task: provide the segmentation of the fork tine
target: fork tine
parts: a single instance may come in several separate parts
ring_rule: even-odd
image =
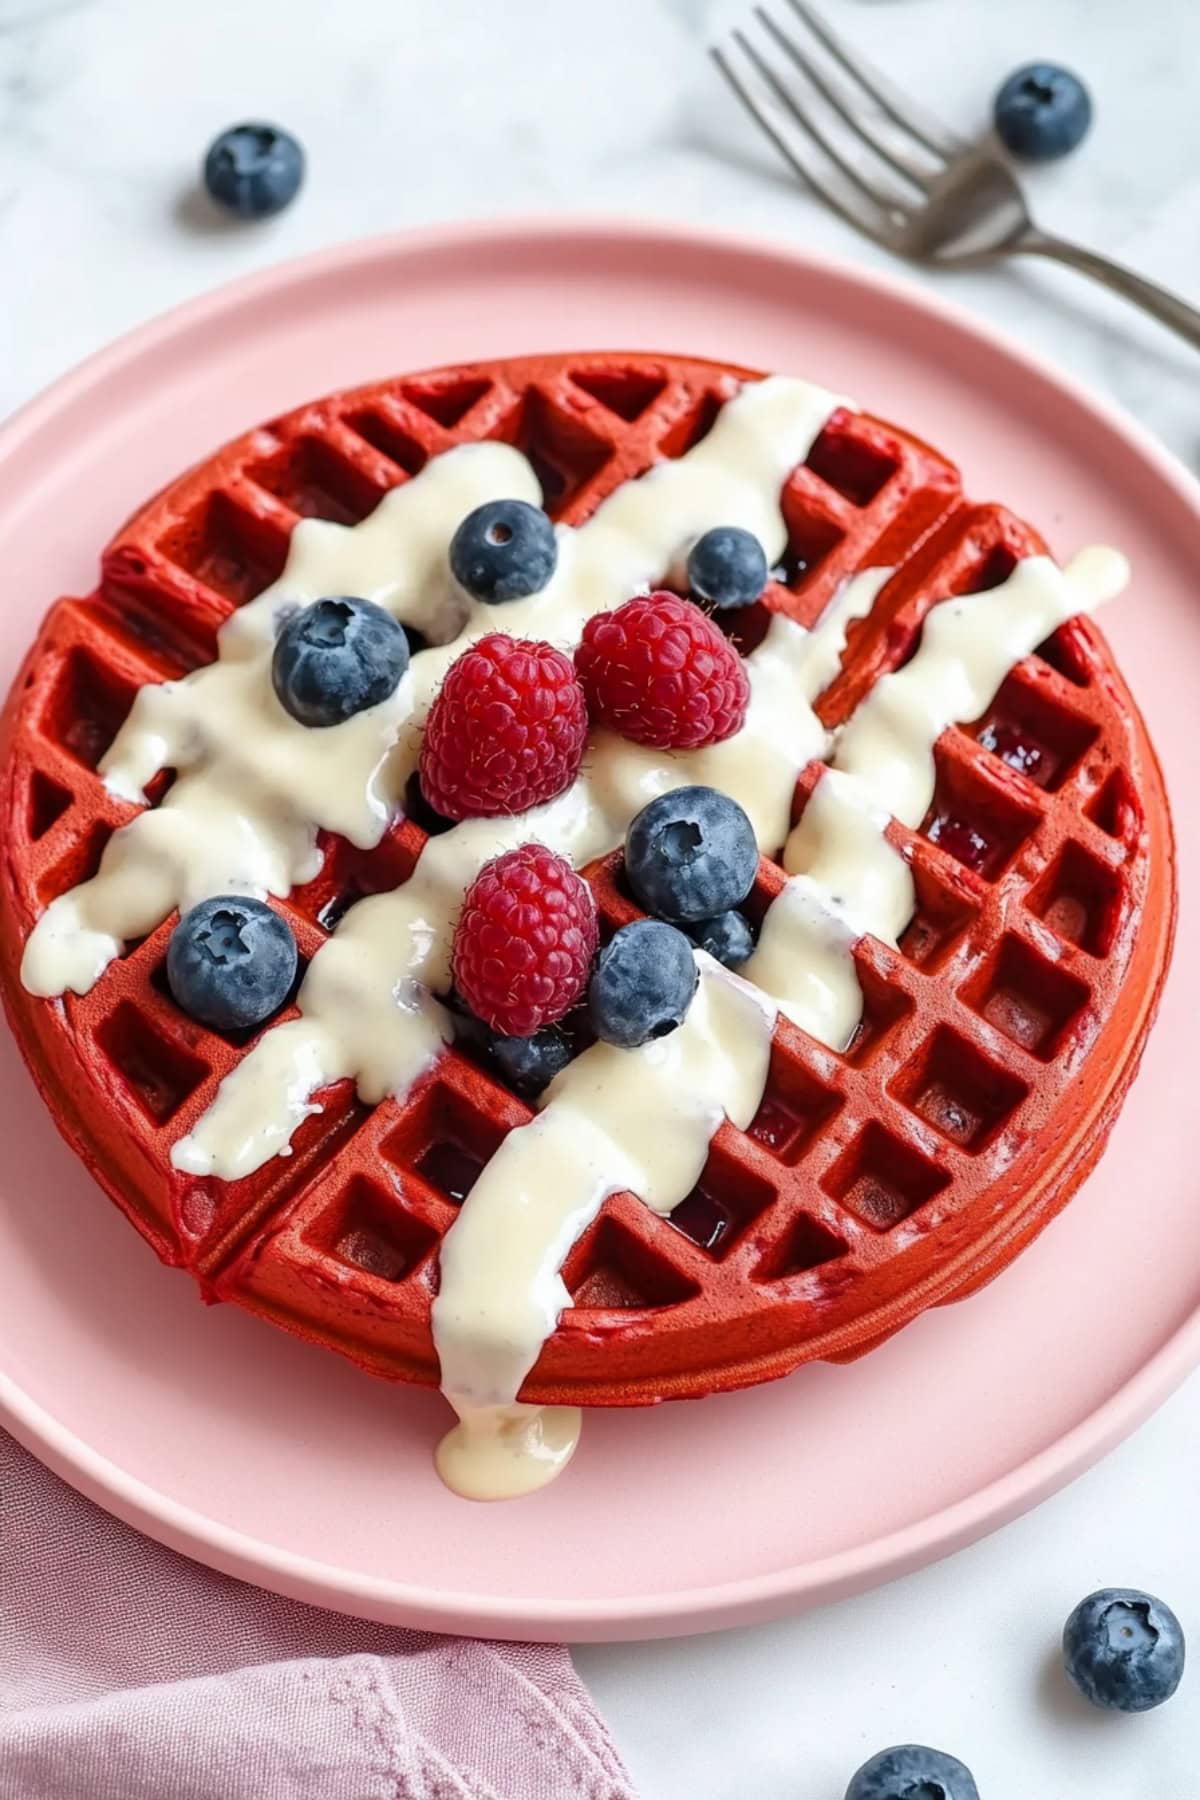
[[[897,126],[914,137],[932,154],[942,159],[954,156],[966,148],[965,143],[927,112],[905,97],[871,64],[857,51],[852,51],[836,35],[807,0],[788,0],[788,4],[845,73],[853,79]]]
[[[931,185],[931,174],[901,156],[881,137],[873,136],[843,91],[832,84],[817,65],[761,5],[754,9],[760,22],[786,55],[801,71],[834,112],[855,134],[863,145],[890,165],[900,175],[926,192]]]
[[[852,208],[833,190],[816,177],[806,162],[801,159],[793,144],[772,115],[741,79],[721,48],[715,45],[709,48],[711,57],[732,90],[800,180],[824,203],[854,229],[876,239],[883,235],[881,225],[868,220]]]
[[[786,86],[755,46],[739,31],[735,30],[733,36],[746,57],[772,89],[781,105],[801,127],[808,136],[852,184],[873,204],[888,214],[905,213],[910,209],[899,195],[873,186],[862,173],[844,158],[799,100]]]

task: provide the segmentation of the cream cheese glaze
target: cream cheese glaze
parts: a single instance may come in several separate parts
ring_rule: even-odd
[[[449,1487],[471,1498],[504,1498],[539,1487],[558,1473],[573,1451],[581,1428],[579,1409],[514,1406],[519,1389],[570,1299],[559,1272],[567,1254],[609,1195],[627,1189],[658,1213],[668,1214],[699,1180],[713,1136],[726,1116],[744,1130],[758,1109],[766,1080],[775,1011],[759,991],[697,951],[700,983],[685,1021],[673,1034],[630,1051],[598,1042],[567,1066],[548,1088],[536,1119],[509,1134],[486,1166],[442,1245],[439,1293],[432,1312],[443,1390],[461,1418],[439,1447],[438,1468]]]
[[[832,766],[822,774],[784,850],[784,866],[791,878],[766,913],[757,951],[741,972],[775,998],[781,1011],[819,1040],[838,1050],[847,1047],[861,1019],[863,1002],[852,955],[854,943],[867,933],[895,947],[916,908],[909,864],[884,835],[891,817],[916,830],[931,805],[935,783],[934,745],[947,725],[975,720],[986,711],[1010,670],[1073,614],[1090,610],[1119,594],[1129,579],[1128,563],[1118,551],[1094,546],[1079,553],[1063,570],[1047,555],[1022,560],[1005,582],[993,589],[936,604],[925,620],[918,649],[909,664],[877,682],[840,733]]]
[[[777,1004],[827,1044],[845,1044],[862,1012],[852,947],[867,930],[894,943],[914,908],[908,867],[885,837],[890,816],[918,825],[933,788],[933,743],[947,723],[979,716],[1011,667],[1069,614],[1118,590],[1125,577],[1115,552],[1085,552],[1065,574],[1045,557],[1020,565],[1004,588],[937,607],[911,664],[879,684],[849,723],[795,830],[787,837],[796,775],[834,749],[811,704],[837,672],[849,620],[868,612],[889,570],[866,571],[845,586],[811,634],[780,617],[748,661],[752,697],[744,730],[726,743],[684,755],[654,752],[598,732],[577,783],[558,800],[515,819],[469,821],[428,842],[408,883],[355,905],[313,960],[299,997],[300,1017],[266,1032],[171,1158],[179,1170],[235,1180],[287,1148],[322,1085],[350,1076],[368,1103],[405,1091],[438,1056],[453,1023],[436,996],[447,991],[453,924],[469,881],[499,851],[536,838],[580,866],[620,844],[631,818],[654,795],[691,782],[720,787],[747,808],[762,850],[783,853],[790,880],[768,912],[757,953],[739,979],[700,954],[697,998],[678,1032],[634,1052],[594,1045],[550,1086],[533,1121],[510,1134],[484,1170],[443,1244],[433,1323],[444,1388],[460,1416],[437,1454],[442,1477],[460,1493],[495,1499],[539,1487],[569,1460],[579,1433],[577,1409],[520,1406],[515,1398],[568,1301],[561,1264],[608,1194],[626,1187],[666,1214],[694,1187],[723,1118],[746,1127],[761,1101]],[[163,804],[113,836],[96,877],[49,907],[27,944],[22,978],[34,993],[86,992],[124,943],[208,893],[283,893],[316,873],[319,827],[372,847],[397,813],[430,703],[449,664],[472,639],[493,628],[573,646],[589,616],[662,579],[710,524],[739,524],[756,533],[773,561],[786,546],[779,490],[841,400],[817,387],[776,377],[733,392],[702,443],[617,490],[578,531],[559,527],[559,568],[542,593],[499,610],[471,603],[448,579],[446,545],[463,515],[489,497],[539,498],[528,462],[505,445],[471,445],[436,459],[354,528],[303,521],[280,580],[223,627],[217,662],[183,681],[143,690],[101,767],[111,790],[136,800],[160,767],[179,772]],[[337,728],[308,732],[282,712],[270,686],[270,655],[281,614],[294,605],[341,592],[372,598],[441,644],[418,655],[391,699]]]

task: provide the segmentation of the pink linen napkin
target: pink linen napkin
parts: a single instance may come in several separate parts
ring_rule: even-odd
[[[0,1800],[634,1800],[628,1777],[563,1648],[454,1639],[363,1623],[280,1598],[212,1572],[146,1539],[82,1499],[0,1431]]]

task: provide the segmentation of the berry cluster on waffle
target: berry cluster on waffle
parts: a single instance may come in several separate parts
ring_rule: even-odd
[[[95,594],[55,604],[14,686],[3,718],[4,848],[0,949],[9,1018],[58,1126],[162,1259],[190,1269],[207,1298],[237,1302],[387,1378],[442,1384],[461,1416],[438,1465],[460,1492],[501,1495],[541,1484],[574,1449],[579,1407],[696,1396],[863,1354],[918,1314],[990,1280],[1061,1208],[1099,1154],[1137,1065],[1167,967],[1175,907],[1170,825],[1160,774],[1136,708],[1088,611],[1125,583],[1118,554],[1088,549],[1060,570],[1036,532],[1001,508],[967,502],[954,466],[918,440],[812,385],[691,359],[603,354],[518,359],[401,378],[325,399],[241,438],[153,500],[109,545]]]

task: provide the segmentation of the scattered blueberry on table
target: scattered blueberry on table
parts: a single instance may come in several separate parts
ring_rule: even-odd
[[[1181,1682],[1185,1659],[1185,1638],[1180,1622],[1170,1608],[1150,1594],[1131,1589],[1103,1589],[1082,1600],[1069,1617],[1063,1631],[1063,1659],[1067,1674],[1083,1696],[1099,1708],[1130,1713],[1149,1711],[1171,1698]]]
[[[501,604],[529,597],[547,587],[557,564],[558,545],[553,525],[545,511],[519,499],[501,499],[478,506],[462,521],[451,542],[449,555],[452,574],[469,596],[485,604]]]
[[[351,596],[321,599],[287,617],[277,638],[271,665],[274,689],[283,708],[300,723],[313,728],[331,727],[388,698],[395,690],[408,667],[410,652],[405,629],[387,612],[373,602]]]
[[[739,527],[721,526],[706,531],[693,545],[687,560],[688,585],[692,597],[719,610],[740,608],[753,603],[761,597],[768,579],[768,561],[761,543],[752,533]]]
[[[1032,63],[1017,70],[1001,85],[994,104],[994,124],[1001,141],[1015,155],[1032,161],[1048,161],[1064,156],[1076,147],[1086,135],[1092,119],[1092,103],[1087,89],[1073,72],[1048,63]]]
[[[601,1040],[623,1048],[634,1048],[672,1033],[684,1020],[698,984],[698,971],[690,940],[672,926],[655,920],[638,920],[620,929],[601,952],[589,985],[588,1004],[593,1029]]]
[[[295,980],[298,958],[296,942],[288,922],[259,899],[242,896],[219,896],[202,901],[184,914],[172,933],[167,952],[167,980],[173,997],[184,1012],[197,1021],[218,1031],[252,1028],[264,1022],[282,1007]]]
[[[635,898],[653,914],[674,923],[695,923],[739,907],[751,890],[758,870],[758,850],[751,822],[742,807],[728,795],[707,786],[687,786],[657,797],[637,815],[627,832],[625,851],[626,876]]]
[[[212,200],[223,209],[243,219],[262,219],[281,212],[294,199],[304,180],[305,158],[301,145],[290,133],[266,122],[246,122],[223,131],[208,148],[203,167],[204,184]]]
[[[979,1790],[970,1772],[962,1762],[941,1751],[918,1745],[902,1745],[887,1749],[870,1758],[853,1777],[846,1792],[845,1800],[979,1800]]]

